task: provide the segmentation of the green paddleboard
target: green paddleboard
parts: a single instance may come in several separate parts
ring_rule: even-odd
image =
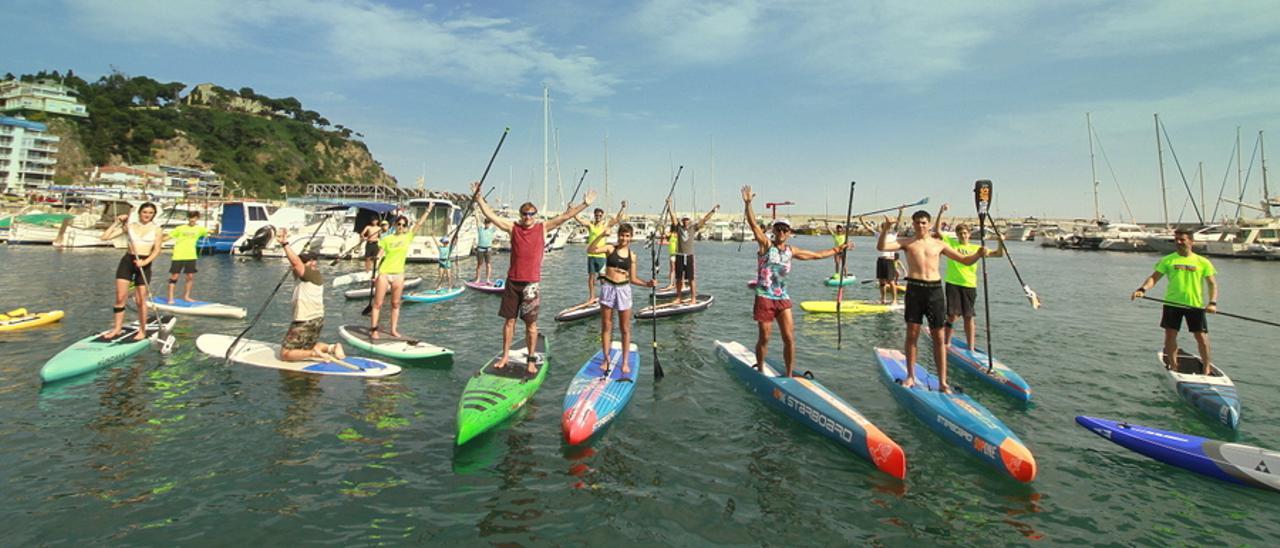
[[[133,339],[139,330],[137,321],[125,325],[120,335],[108,340],[100,334],[94,334],[78,341],[49,359],[40,370],[40,377],[44,383],[54,382],[97,370],[126,359],[147,349],[151,343],[150,337],[162,329],[171,330],[177,319],[172,316],[163,316],[152,319],[146,328],[147,338],[139,341]]]
[[[526,339],[512,345],[508,362],[501,370],[494,367],[502,355],[496,356],[468,381],[458,406],[456,444],[462,445],[512,416],[532,398],[545,379],[550,363],[546,350],[546,337],[540,334],[535,349],[536,354],[542,357],[535,374],[530,375],[527,371],[527,350]]]
[[[371,339],[369,326],[362,326],[345,325],[339,327],[338,331],[340,336],[353,347],[365,352],[379,356],[404,361],[423,361],[446,357],[450,358],[455,354],[452,350],[408,337],[395,337],[387,333],[380,332],[378,339]]]

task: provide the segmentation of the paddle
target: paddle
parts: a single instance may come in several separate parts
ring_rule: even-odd
[[[363,367],[347,362],[343,359],[340,359],[333,355],[317,350],[313,350],[318,356],[327,361],[356,371],[366,371]]]
[[[992,184],[990,180],[977,180],[974,187],[975,201],[979,222],[980,238],[980,249],[985,249],[985,223],[988,219],[992,190]],[[988,374],[994,370],[994,355],[991,337],[989,298],[988,275],[985,255],[980,259],[982,263],[984,312],[987,342]]]
[[[459,232],[466,219],[468,218],[475,208],[477,200],[479,196],[479,186],[473,194],[467,209],[455,228],[453,233],[449,241],[451,246],[456,245],[456,239]],[[491,156],[479,182],[481,188],[497,156],[510,130],[508,126],[504,131],[500,138],[500,140]],[[486,197],[493,191],[492,187],[483,197]]]
[[[382,264],[385,259],[385,255],[375,260],[374,268],[371,273],[370,285],[369,286],[371,300],[361,312],[361,316],[370,316],[373,308],[373,301],[375,296],[375,289],[379,271]]]
[[[657,315],[651,319],[652,333],[652,345],[654,361],[654,375],[655,381],[662,378],[666,375],[662,369],[658,353],[657,332]],[[657,237],[658,231],[652,231],[650,239],[652,278],[656,280],[659,269],[658,258],[660,254],[657,243]],[[674,177],[664,204],[663,210],[659,217],[659,223],[666,223],[667,207],[673,194],[683,169],[682,164]],[[651,306],[657,309],[656,282],[651,289]],[[674,238],[674,233],[667,235]]]
[[[337,256],[330,262],[330,266],[336,266],[343,259],[350,258],[351,254],[355,252],[361,246],[367,242],[362,238],[356,244],[346,251],[341,253]]]
[[[930,198],[926,197],[915,202],[907,203],[888,208],[879,209],[858,214],[852,217],[861,217],[883,213],[927,204]],[[848,230],[846,226],[846,234]]]
[[[1216,311],[1214,314],[1258,323],[1273,326],[1280,327],[1280,323],[1273,322],[1244,316],[1220,311]],[[1140,298],[1147,300],[1161,303],[1172,306],[1194,310],[1205,310],[1201,308],[1194,307],[1157,298],[1149,297],[1144,295]]]
[[[293,271],[293,264],[287,264],[286,270],[268,297],[263,303],[248,326],[238,334],[229,346],[224,358],[224,365],[229,364],[233,350],[241,340],[256,324],[284,283]],[[321,222],[316,227],[308,241],[313,240],[325,223]],[[285,248],[288,245],[286,241]]]
[[[854,191],[856,185],[856,181],[851,181],[847,209],[845,225],[845,241],[846,247],[841,250],[840,268],[840,284],[837,293],[836,305],[837,321],[837,349],[840,350],[842,343],[842,324],[841,309],[845,285],[843,282],[847,272],[847,246],[850,225]]]
[[[1037,293],[1033,290],[1024,281],[1004,242],[1003,237],[1000,237],[998,241],[1000,249],[1008,260],[1013,270],[1018,281],[1022,286],[1024,293],[1028,299],[1033,309],[1038,309],[1042,306]],[[992,226],[993,232],[1000,236],[1000,234],[993,221]]]
[[[544,252],[551,250],[553,244],[558,236],[559,232],[565,223],[560,223],[553,232],[545,245]],[[568,204],[572,204],[575,200],[589,170],[585,169],[568,203]]]

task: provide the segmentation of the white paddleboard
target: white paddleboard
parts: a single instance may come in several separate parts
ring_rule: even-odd
[[[354,367],[317,359],[305,361],[284,361],[279,358],[280,345],[245,339],[241,339],[230,355],[231,361],[253,366],[313,374],[358,377],[383,377],[397,374],[402,371],[399,366],[363,357],[347,356],[343,361]],[[197,337],[196,344],[200,351],[217,358],[224,358],[236,337],[230,335],[218,334],[205,334]]]
[[[348,290],[344,292],[344,296],[348,299],[366,299],[372,296],[373,289],[366,285],[360,288]],[[405,280],[403,288],[408,289],[416,288],[423,283],[423,278],[419,277],[414,277]],[[390,295],[390,287],[388,287],[388,295]]]
[[[217,303],[198,301],[190,301],[183,299],[175,299],[173,303],[169,303],[166,297],[153,297],[150,302],[150,306],[160,311],[176,315],[183,315],[243,319],[248,314],[245,308],[238,307]]]
[[[372,274],[368,271],[360,271],[335,277],[332,282],[332,287],[338,287],[355,283],[368,283],[372,278]]]

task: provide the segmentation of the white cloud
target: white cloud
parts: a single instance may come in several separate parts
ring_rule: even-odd
[[[314,33],[322,53],[331,58],[338,71],[359,78],[435,78],[490,92],[508,91],[544,81],[576,101],[589,102],[612,94],[620,79],[604,71],[598,59],[580,52],[559,53],[536,36],[535,29],[508,20],[464,15],[450,19],[434,18],[428,13],[395,8],[367,1],[313,0],[261,0],[237,3],[202,0],[167,2],[160,0],[132,0],[117,2],[67,0],[84,27],[107,39],[154,42],[170,48],[176,45],[230,49],[248,47],[296,48],[304,51],[317,44],[307,43],[285,46],[261,35],[266,31],[280,36],[282,27],[296,34]]]
[[[1058,54],[1070,57],[1125,56],[1140,54],[1183,52],[1274,37],[1280,25],[1280,3],[1263,1],[1203,2],[1161,0],[1145,0],[1108,4],[1084,17],[1077,29],[1064,35],[1057,46]]]
[[[761,2],[754,0],[726,0],[714,2],[689,2],[682,0],[654,0],[640,7],[632,17],[633,23],[654,45],[659,54],[683,64],[711,64],[732,60],[750,51],[760,36],[758,27],[763,9]]]

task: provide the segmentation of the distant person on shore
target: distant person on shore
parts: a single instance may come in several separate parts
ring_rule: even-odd
[[[113,309],[113,328],[102,335],[105,339],[111,339],[119,336],[123,328],[125,306],[130,285],[134,286],[135,304],[138,310],[140,328],[134,339],[145,340],[148,309],[148,284],[151,277],[151,265],[161,252],[163,240],[162,230],[154,221],[157,209],[153,203],[147,202],[139,206],[137,223],[128,222],[128,213],[118,216],[113,224],[104,231],[100,237],[101,241],[110,241],[123,234],[127,236],[128,250],[118,263],[115,275],[115,299]]]
[[[963,317],[963,329],[967,347],[971,349],[976,348],[976,320],[975,307],[977,292],[977,264],[964,265],[948,258],[946,273],[944,278],[948,313],[945,340],[947,345],[951,344],[956,319]],[[968,224],[962,223],[955,226],[955,237],[944,235],[940,229],[935,229],[935,236],[942,239],[947,245],[962,255],[971,255],[981,248],[979,244],[970,242],[971,228]],[[988,250],[987,257],[1002,257],[1005,253],[999,248]],[[940,209],[937,220],[940,227],[944,214],[948,211],[948,204],[944,204]],[[1003,238],[997,233],[998,238]]]
[[[675,288],[676,294],[674,303],[683,302],[683,286],[687,282],[690,288],[690,292],[687,302],[694,303],[698,297],[695,272],[694,249],[694,241],[697,233],[718,210],[720,206],[716,205],[710,210],[698,222],[693,223],[689,217],[685,216],[677,223],[672,204],[672,200],[669,196],[666,201],[666,206],[671,224],[676,225],[674,232],[677,239],[677,250],[675,268]]]
[[[944,256],[962,264],[971,265],[989,253],[984,247],[969,255],[962,255],[934,236],[930,230],[931,216],[926,210],[919,210],[911,216],[914,233],[909,239],[890,241],[889,235],[895,223],[886,216],[881,228],[877,246],[880,252],[905,251],[908,267],[904,314],[906,325],[905,350],[907,373],[902,385],[909,388],[914,385],[914,369],[917,359],[917,342],[924,319],[928,319],[934,357],[937,366],[940,389],[945,393],[951,393],[947,380],[947,356],[945,344],[946,303],[940,272],[940,256]]]
[[[336,358],[340,360],[345,358],[345,352],[340,344],[327,344],[319,341],[324,322],[324,292],[323,279],[319,271],[318,256],[313,252],[308,251],[298,254],[287,244],[288,230],[280,229],[277,234],[277,239],[284,250],[296,282],[292,298],[293,308],[292,321],[283,341],[280,359],[287,361],[305,361],[317,358],[324,359]]]
[[[477,231],[477,242],[475,251],[476,257],[476,268],[474,280],[480,283],[482,279],[480,275],[482,266],[484,270],[483,283],[491,284],[492,272],[491,253],[492,243],[496,235],[497,229],[493,225],[492,221],[487,218],[483,220],[483,226],[479,227]]]
[[[901,265],[896,251],[881,251],[877,257],[875,269],[880,295],[880,303],[897,305],[900,288],[898,281],[900,277],[899,272]],[[863,226],[879,238],[883,234],[887,234],[883,240],[890,244],[897,241],[897,231],[901,229],[902,223],[903,209],[899,207],[897,218],[887,232],[882,228],[878,230],[872,222],[868,221],[862,222]]]
[[[656,287],[656,280],[642,280],[638,277],[635,256],[629,247],[634,235],[634,229],[630,224],[624,223],[619,226],[616,245],[606,244],[607,231],[600,232],[588,243],[589,252],[605,254],[606,265],[600,276],[601,287],[599,301],[601,308],[601,338],[603,354],[605,358],[604,370],[606,377],[612,365],[609,361],[612,334],[613,312],[617,312],[619,329],[621,333],[621,346],[622,350],[620,358],[623,374],[629,374],[630,370],[627,358],[631,342],[632,284],[648,287]]]
[[[1167,276],[1169,280],[1164,299],[1174,304],[1164,304],[1160,325],[1164,330],[1164,351],[1167,369],[1177,370],[1178,343],[1177,336],[1185,318],[1188,329],[1196,340],[1204,369],[1202,374],[1209,375],[1212,370],[1206,313],[1217,313],[1218,286],[1216,282],[1216,269],[1208,259],[1193,252],[1192,247],[1193,241],[1191,231],[1179,229],[1175,231],[1175,252],[1165,256],[1156,263],[1154,271],[1131,296],[1131,301],[1140,298],[1163,277]],[[1206,307],[1203,300],[1203,284],[1208,285],[1209,299]]]
[[[378,222],[371,222],[362,229],[360,236],[364,243],[364,270],[372,273],[374,269],[375,264],[380,252],[379,241],[382,235],[387,231],[389,224],[385,219]]]
[[[485,218],[490,220],[497,228],[511,235],[511,257],[498,316],[504,317],[502,358],[493,367],[500,369],[506,366],[514,333],[516,319],[520,318],[525,324],[528,360],[527,373],[532,376],[537,372],[537,364],[542,360],[535,352],[537,341],[537,319],[540,303],[539,286],[542,262],[545,254],[547,231],[553,230],[588,207],[596,196],[595,190],[588,190],[582,203],[571,207],[557,216],[544,222],[537,222],[537,207],[527,201],[519,207],[520,218],[514,222],[499,217],[489,206],[480,192],[480,183],[472,183],[472,196]]]
[[[185,282],[183,296],[183,300],[192,301],[191,293],[194,285],[194,277],[197,272],[196,264],[198,259],[197,246],[198,240],[206,236],[209,232],[205,226],[196,226],[201,214],[197,211],[192,210],[187,213],[187,224],[176,227],[169,232],[168,237],[174,240],[170,266],[167,293],[167,304],[173,304],[175,299],[175,293],[180,274],[185,274]]]
[[[383,234],[377,243],[380,262],[377,266],[370,316],[370,339],[379,339],[379,321],[382,306],[389,288],[391,295],[391,307],[390,334],[394,337],[399,337],[398,324],[404,287],[407,256],[416,233],[436,204],[432,201],[411,228],[408,218],[402,215],[395,218],[395,232],[388,234]]]
[[[453,289],[455,283],[452,266],[452,260],[453,246],[447,236],[440,238],[438,244],[439,253],[438,268],[438,274],[436,290],[438,291],[444,288]]]
[[[606,257],[604,253],[597,253],[592,251],[590,243],[594,241],[602,234],[607,235],[611,228],[621,222],[626,208],[626,201],[622,201],[620,208],[616,216],[609,220],[605,220],[605,211],[601,208],[595,208],[593,212],[593,218],[590,222],[575,214],[572,218],[588,230],[587,267],[587,276],[588,298],[582,305],[588,305],[598,301],[594,281],[604,273]]]
[[[790,271],[792,259],[801,260],[825,259],[853,246],[846,243],[818,252],[807,251],[787,244],[792,233],[790,222],[786,218],[774,220],[768,236],[757,223],[750,204],[756,195],[749,186],[744,186],[741,190],[747,222],[758,244],[755,295],[753,306],[753,319],[757,322],[758,334],[755,347],[756,369],[762,371],[768,348],[768,343],[773,323],[777,322],[784,345],[784,359],[787,378],[792,376],[795,358],[794,327],[791,301],[787,290],[786,277]]]

